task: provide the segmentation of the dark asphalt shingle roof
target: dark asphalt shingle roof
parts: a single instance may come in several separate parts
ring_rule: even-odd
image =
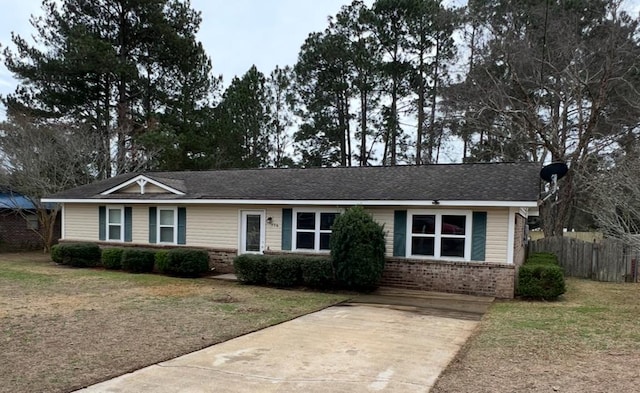
[[[141,174],[130,173],[58,193],[49,197],[53,199],[120,199],[124,197],[132,199],[190,199],[297,200],[396,200],[400,201],[421,200],[496,201],[534,201],[538,199],[540,163],[474,163],[470,164],[446,164],[415,166],[313,168],[224,170],[214,171],[150,172],[142,174],[152,179],[184,192],[184,196],[161,194],[112,194],[106,197],[99,194]]]

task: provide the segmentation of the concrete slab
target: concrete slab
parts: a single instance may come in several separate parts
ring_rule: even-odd
[[[494,297],[483,297],[458,294],[399,289],[383,287],[372,293],[359,296],[349,301],[348,304],[365,304],[373,306],[384,307],[416,312],[428,315],[473,320],[479,321],[494,301]]]
[[[431,315],[418,305],[402,305],[400,300],[393,299],[385,304],[380,293],[359,300],[378,301],[376,305],[355,302],[332,307],[165,362],[80,390],[85,393],[106,392],[112,393],[155,392],[211,392],[222,393],[263,392],[428,392],[441,372],[453,358],[477,325],[478,321],[468,318],[456,318]],[[464,310],[455,312],[465,315]]]

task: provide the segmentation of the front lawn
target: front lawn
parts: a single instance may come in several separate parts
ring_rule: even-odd
[[[637,368],[640,363],[640,284],[603,283],[585,280],[567,279],[567,293],[556,302],[496,301],[484,318],[476,335],[470,339],[465,348],[438,380],[433,392],[577,392],[628,392],[640,390],[640,373]]]
[[[0,254],[0,392],[66,392],[193,351],[271,325],[317,310],[346,299],[345,295],[253,287],[210,279],[183,279],[147,274],[136,275],[120,272],[62,267],[50,262],[49,256],[36,253]]]

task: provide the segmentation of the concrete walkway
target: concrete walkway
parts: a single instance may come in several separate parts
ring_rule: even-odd
[[[382,289],[375,294],[358,297],[349,303],[332,307],[216,345],[175,359],[148,367],[84,389],[79,392],[132,392],[214,392],[218,393],[265,392],[427,392],[470,335],[493,299],[468,296]]]

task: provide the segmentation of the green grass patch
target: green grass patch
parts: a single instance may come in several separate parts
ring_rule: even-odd
[[[56,280],[52,276],[40,273],[13,269],[7,268],[0,268],[0,280],[13,281],[44,284],[53,282]]]
[[[640,295],[640,286],[636,284],[602,283],[585,280],[567,279],[567,292],[560,301],[548,302],[536,302],[520,300],[498,301],[491,307],[483,322],[482,331],[475,343],[484,348],[499,346],[504,347],[530,347],[537,350],[543,348],[553,352],[582,348],[592,350],[640,350],[640,335],[637,331],[637,322],[640,317],[640,306],[637,300]]]

